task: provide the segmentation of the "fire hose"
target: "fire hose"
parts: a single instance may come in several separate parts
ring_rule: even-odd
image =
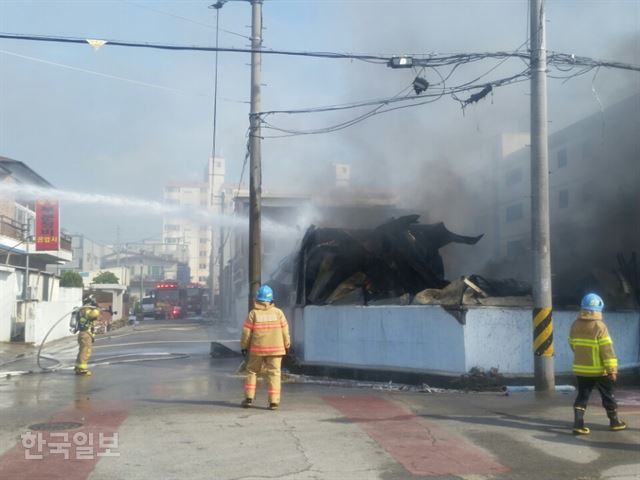
[[[180,359],[189,358],[188,354],[181,353],[161,352],[140,352],[142,353],[125,354],[106,357],[102,358],[99,362],[91,363],[91,365],[96,366],[120,364],[138,362],[158,360]],[[73,310],[66,313],[55,322],[50,328],[40,343],[36,357],[36,362],[41,373],[51,373],[62,370],[69,370],[75,368],[72,366],[64,366],[61,361],[54,357],[42,353],[43,348],[49,336],[56,327],[64,320],[77,311],[75,308]],[[39,373],[32,370],[17,370],[19,371],[2,372],[6,377],[23,375],[34,373]],[[189,341],[166,341],[160,342],[150,341],[148,342],[137,342],[135,345],[157,343],[193,343]],[[46,366],[41,364],[42,359],[54,362],[54,366]],[[120,344],[118,345],[105,345],[100,347],[129,346],[133,344]],[[4,363],[3,365],[7,365],[21,360],[21,358]],[[132,334],[131,333],[115,336],[116,338]],[[142,356],[146,358],[129,358]],[[156,331],[154,330],[145,330],[145,332]]]

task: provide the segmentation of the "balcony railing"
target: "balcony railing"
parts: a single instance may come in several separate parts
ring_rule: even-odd
[[[0,215],[0,234],[18,240],[24,239],[25,225],[13,219],[3,215]]]

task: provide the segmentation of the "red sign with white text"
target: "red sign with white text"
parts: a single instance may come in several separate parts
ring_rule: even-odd
[[[43,200],[37,200],[35,206],[36,219],[35,220],[35,235],[36,251],[42,251],[59,250],[59,206],[57,201]]]

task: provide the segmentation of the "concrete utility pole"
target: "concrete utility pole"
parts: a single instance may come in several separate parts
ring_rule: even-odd
[[[213,115],[212,147],[209,183],[211,189],[210,194],[210,202],[212,209],[216,208],[215,176],[216,160],[217,118],[218,69],[218,61],[219,53],[216,49],[215,55],[214,74],[214,92]],[[215,261],[214,250],[215,242],[214,225],[212,225],[210,242],[211,246],[209,258],[210,299],[209,307],[213,308],[215,304],[215,293],[216,287],[215,282],[218,281],[218,289],[221,299],[222,293],[219,280],[215,278],[214,272],[215,270]],[[219,18],[220,10],[227,1],[220,0],[209,7],[216,9],[216,23],[215,46],[217,50],[219,44]],[[220,271],[223,264],[220,259]]]
[[[530,0],[530,23],[531,113],[531,123],[530,127],[531,141],[532,244],[533,288],[533,338],[535,385],[536,391],[548,392],[555,389],[553,346],[552,299],[550,248],[549,191],[549,170],[547,116],[546,55],[544,0]]]
[[[249,295],[248,300],[249,310],[253,307],[255,296],[261,282],[261,128],[259,114],[261,106],[261,94],[260,90],[261,76],[261,55],[260,51],[262,44],[262,6],[263,0],[251,0],[252,10],[252,27],[251,46],[253,51],[251,55],[251,97],[249,142],[250,154],[250,198],[249,221]]]

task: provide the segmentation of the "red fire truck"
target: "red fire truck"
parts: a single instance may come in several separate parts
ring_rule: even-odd
[[[154,315],[156,319],[173,319],[185,317],[187,312],[187,296],[186,289],[179,286],[176,281],[164,281],[156,284],[155,288],[153,289],[152,296],[154,299]]]

